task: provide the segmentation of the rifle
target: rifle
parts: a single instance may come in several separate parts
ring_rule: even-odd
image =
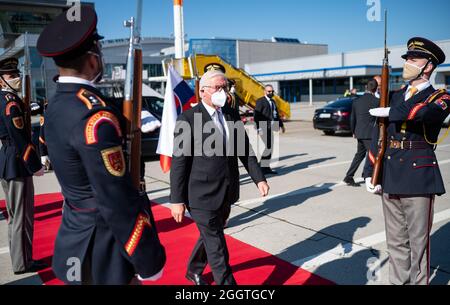
[[[25,33],[24,40],[24,56],[23,71],[22,100],[24,105],[25,127],[27,132],[31,140],[32,135],[31,124],[31,66],[29,50],[28,39],[28,33]]]
[[[371,184],[373,185],[377,185],[381,179],[381,177],[383,162],[384,157],[387,146],[387,124],[388,118],[379,118],[378,121],[379,135],[379,139],[378,143],[380,143],[374,167]],[[387,9],[385,12],[385,34],[384,49],[385,53],[383,61],[382,75],[381,90],[380,103],[380,107],[384,108],[389,107],[389,80],[390,76],[389,65],[389,51],[387,47]]]
[[[141,121],[142,99],[142,49],[140,43],[141,38],[140,36],[142,9],[142,0],[138,0],[137,11],[137,18],[132,17],[131,19],[124,22],[124,26],[130,28],[130,33],[129,48],[127,62],[127,67],[124,92],[123,114],[126,120],[126,136],[127,164],[132,180],[133,186],[138,190],[143,191],[140,180],[141,152]]]
[[[198,72],[196,58],[196,54],[192,55],[194,56],[188,58],[191,71],[191,75],[194,77],[195,81],[195,88],[196,102],[199,103],[200,101],[200,78]]]

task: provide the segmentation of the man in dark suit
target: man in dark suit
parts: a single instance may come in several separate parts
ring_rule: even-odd
[[[365,158],[368,149],[369,149],[372,136],[372,132],[375,124],[376,119],[370,115],[369,110],[375,108],[379,107],[379,100],[375,96],[376,91],[377,93],[378,84],[375,79],[370,79],[367,85],[367,90],[364,95],[353,102],[351,118],[351,129],[354,136],[358,141],[357,151],[355,155],[352,163],[344,179],[344,182],[351,186],[359,186],[355,182],[353,177],[361,163]]]
[[[236,285],[229,263],[229,255],[224,234],[224,226],[230,212],[231,205],[239,200],[239,180],[238,157],[257,186],[262,196],[267,196],[269,188],[252,150],[242,122],[237,111],[231,108],[226,102],[227,98],[226,91],[227,81],[225,75],[219,71],[209,71],[204,74],[200,82],[200,95],[202,102],[179,116],[175,130],[174,149],[170,179],[171,183],[171,201],[172,215],[177,222],[182,222],[186,207],[200,232],[200,237],[192,252],[188,265],[186,277],[197,285],[207,284],[201,276],[208,262],[211,268],[215,282],[219,285]]]
[[[265,96],[257,100],[254,112],[254,119],[259,133],[264,143],[265,147],[261,160],[261,166],[263,169],[264,174],[278,174],[270,168],[270,163],[272,156],[274,136],[273,132],[278,131],[280,127],[283,133],[285,133],[285,129],[284,124],[280,117],[275,101],[273,100],[274,94],[274,87],[268,84],[265,88]]]

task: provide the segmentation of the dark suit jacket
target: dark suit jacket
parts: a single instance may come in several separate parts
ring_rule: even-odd
[[[372,132],[376,122],[376,118],[370,115],[369,110],[375,108],[379,108],[379,100],[372,94],[367,93],[362,96],[358,98],[354,101],[352,106],[351,123],[351,130],[355,135],[357,139],[372,139]]]
[[[194,155],[194,151],[202,148],[204,143],[212,137],[214,131],[204,129],[205,123],[213,121],[203,104],[199,103],[198,105],[181,114],[178,119],[175,131],[174,150],[174,155],[172,159],[170,178],[172,203],[184,203],[193,208],[208,210],[218,210],[225,201],[231,205],[239,200],[239,177],[237,149],[236,144],[234,151],[226,156],[209,156],[203,148]],[[245,150],[239,158],[253,180],[256,184],[266,180],[252,151],[245,129],[243,123],[239,128],[245,135]],[[226,104],[222,111],[227,122],[241,122],[238,112]],[[201,121],[202,131],[200,132],[194,130],[194,118]],[[190,127],[188,136],[178,129],[187,123]],[[234,129],[234,144],[238,140],[238,130]],[[181,144],[177,142],[181,138],[187,140]],[[180,154],[181,149],[184,153]]]
[[[274,121],[278,121],[280,127],[283,127],[284,125],[283,121],[280,118],[279,112],[277,106],[276,109],[277,116],[275,119],[273,116],[273,111],[272,111],[270,103],[268,101],[265,96],[257,100],[256,105],[254,112],[254,120],[256,124],[257,128],[259,128],[260,122],[264,121],[267,122],[267,125],[270,129],[271,125],[270,122]],[[276,105],[274,101],[272,100],[274,104],[275,105]]]

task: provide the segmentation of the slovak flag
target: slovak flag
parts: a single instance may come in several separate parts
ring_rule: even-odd
[[[160,164],[164,173],[170,172],[171,160],[173,153],[173,149],[174,133],[177,117],[184,111],[191,108],[191,103],[196,103],[196,97],[194,92],[170,64],[168,71],[168,75],[166,89],[163,112],[157,152],[160,156]]]

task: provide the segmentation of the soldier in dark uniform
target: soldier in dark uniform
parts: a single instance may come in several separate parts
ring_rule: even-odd
[[[436,67],[445,61],[445,54],[437,45],[427,39],[416,37],[408,41],[408,52],[402,57],[406,60],[402,77],[409,83],[407,87],[391,94],[390,108],[379,108],[369,111],[374,116],[388,118],[388,145],[383,162],[382,184],[376,187],[370,184],[374,164],[378,149],[378,131],[373,138],[366,165],[366,184],[370,192],[382,192],[382,196],[390,264],[390,283],[395,284],[428,284],[430,277],[430,233],[433,221],[433,209],[435,197],[443,195],[445,190],[434,148],[443,139],[438,139],[443,121],[450,113],[450,96],[446,90],[437,90],[432,87],[429,80]]]
[[[2,145],[0,152],[0,179],[6,198],[8,218],[8,234],[11,259],[14,273],[19,274],[30,272],[36,272],[46,266],[41,261],[32,261],[32,249],[34,214],[34,189],[32,175],[43,176],[43,170],[36,149],[31,140],[31,135],[27,131],[26,121],[24,116],[25,106],[18,95],[21,88],[20,74],[18,68],[18,60],[14,58],[8,58],[0,62],[0,83],[1,87],[0,96],[0,137]]]
[[[41,55],[53,58],[59,69],[60,75],[55,96],[49,100],[49,104],[45,114],[45,125],[46,141],[53,168],[61,186],[65,201],[62,222],[56,240],[53,261],[53,270],[58,278],[69,284],[129,284],[137,274],[139,279],[154,279],[160,277],[165,261],[165,251],[158,238],[148,198],[133,187],[129,173],[126,167],[123,150],[124,134],[121,127],[121,114],[111,107],[95,86],[102,76],[103,68],[100,40],[103,38],[96,33],[97,15],[90,6],[81,6],[81,22],[70,22],[63,13],[44,29],[38,40],[37,47]]]

